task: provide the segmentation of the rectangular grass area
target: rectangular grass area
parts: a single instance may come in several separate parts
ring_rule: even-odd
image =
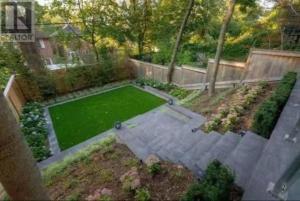
[[[60,148],[64,150],[82,142],[103,132],[112,128],[113,128],[115,122],[119,121],[123,122],[133,117],[151,110],[165,103],[165,100],[141,90],[133,86],[125,86],[120,88],[115,89],[102,93],[73,101],[58,105],[49,108],[49,111],[59,144]]]

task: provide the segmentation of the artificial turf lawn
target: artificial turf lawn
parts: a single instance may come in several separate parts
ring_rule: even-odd
[[[165,103],[164,100],[153,95],[131,86],[127,86],[120,88],[92,96],[48,108],[49,110],[60,148],[64,150],[82,142],[107,130],[113,128],[115,121],[125,121],[133,117],[146,112]]]

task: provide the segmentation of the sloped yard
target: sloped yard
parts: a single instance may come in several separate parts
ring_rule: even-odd
[[[245,86],[241,86],[236,88],[222,89],[218,89],[213,97],[209,97],[206,91],[201,94],[201,95],[185,105],[187,107],[193,111],[201,114],[205,116],[209,121],[202,127],[205,131],[209,132],[214,130],[223,133],[227,131],[240,132],[240,131],[251,130],[252,124],[254,117],[255,113],[258,109],[261,104],[270,97],[275,88],[276,88],[277,84],[270,84],[263,82],[256,85]]]
[[[180,200],[183,195],[188,188],[190,184],[194,183],[195,181],[191,172],[181,166],[176,165],[163,162],[158,166],[148,167],[140,162],[126,146],[115,143],[114,139],[109,139],[104,142],[94,146],[89,150],[84,151],[78,154],[73,159],[69,159],[49,167],[44,173],[44,177],[45,183],[53,200],[142,200]],[[137,189],[130,188],[128,184],[130,180],[121,182],[121,178],[127,171],[132,172],[137,171],[138,175],[134,175],[134,179],[139,178],[140,182],[135,183]]]

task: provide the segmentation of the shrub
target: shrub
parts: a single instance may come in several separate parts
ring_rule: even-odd
[[[216,161],[215,161],[210,164],[209,165],[206,171],[206,173],[203,179],[200,183],[196,183],[191,185],[185,195],[183,196],[182,201],[193,201],[197,200],[206,201],[221,201],[219,200],[225,201],[230,199],[230,192],[234,183],[234,177],[233,175],[226,167],[222,166],[220,162]]]
[[[149,201],[151,197],[150,193],[147,189],[143,188],[142,189],[138,189],[136,192],[135,196],[135,200],[140,201]]]
[[[173,96],[178,98],[179,99],[183,99],[189,95],[190,93],[188,90],[181,88],[178,87],[176,88],[172,90],[171,90],[170,94]]]
[[[2,91],[5,87],[8,81],[10,76],[10,72],[9,69],[5,68],[0,68],[0,91]]]
[[[48,146],[48,140],[47,135],[46,122],[43,113],[43,109],[41,105],[39,103],[33,102],[34,103],[29,103],[24,106],[21,117],[21,128],[27,142],[33,153],[34,158],[38,161],[44,160],[44,159],[48,158],[51,154],[51,153]]]
[[[162,168],[160,164],[159,163],[156,163],[152,164],[152,165],[148,167],[148,172],[153,176],[160,173],[162,170]]]
[[[190,93],[191,92],[187,90],[179,87],[173,84],[166,83],[162,83],[152,79],[137,79],[135,83],[142,87],[146,86],[150,86],[159,90],[164,91],[175,97],[176,97],[179,99],[183,99],[189,95]]]
[[[269,99],[264,102],[259,108],[256,113],[254,117],[254,120],[252,126],[253,131],[262,136],[266,138],[269,138],[276,124],[278,118],[289,97],[290,94],[296,81],[297,74],[295,73],[290,72],[285,75],[278,86]]]

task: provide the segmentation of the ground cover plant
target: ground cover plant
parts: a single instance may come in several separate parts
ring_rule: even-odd
[[[285,75],[276,89],[270,97],[260,106],[255,115],[252,127],[255,132],[266,138],[269,138],[274,128],[282,110],[284,107],[289,97],[292,90],[297,79],[297,74],[295,73],[290,72]]]
[[[48,190],[50,196],[52,200],[135,200],[139,201],[156,200],[180,200],[185,191],[187,190],[190,184],[196,182],[192,173],[181,166],[163,162],[160,162],[162,170],[154,176],[150,174],[146,165],[140,162],[126,146],[116,143],[115,139],[112,137],[89,147],[70,157],[59,163],[52,165],[43,171],[44,182]],[[135,183],[134,189],[128,188],[128,182],[133,175],[139,182]],[[133,169],[136,174],[133,174]]]
[[[254,115],[260,104],[270,96],[275,87],[275,84],[269,84],[265,82],[262,82],[256,85],[246,85],[228,89],[221,89],[217,90],[216,94],[212,97],[207,96],[207,92],[202,93],[201,95],[185,105],[187,107],[207,117],[208,121],[202,128],[207,132],[209,132],[214,130],[219,132],[224,133],[230,130],[231,131],[237,132],[251,129],[252,122],[254,118]]]
[[[10,76],[10,72],[9,69],[5,68],[0,68],[0,91],[4,90],[6,85],[8,81]]]
[[[179,87],[174,84],[166,83],[162,83],[158,81],[151,79],[139,79],[135,81],[138,85],[143,87],[146,86],[150,86],[157,89],[165,92],[181,100],[185,98],[193,92],[191,90],[187,90]]]
[[[135,116],[146,112],[165,103],[164,100],[153,95],[145,92],[133,86],[126,86],[99,94],[52,107],[49,108],[50,114],[60,147],[63,150],[71,147],[105,131],[113,127],[116,122],[119,121],[123,122]]]
[[[30,103],[27,103],[24,107],[22,112],[21,119],[20,118],[22,133],[23,133],[28,144],[32,151],[34,157],[38,162],[47,158],[51,155],[51,150],[50,152],[49,147],[47,135],[48,135],[44,113],[43,107],[38,103],[34,102]]]
[[[195,183],[191,185],[185,195],[183,196],[182,201],[193,201],[197,200],[206,201],[219,201],[240,200],[242,194],[240,190],[237,191],[237,187],[234,186],[234,177],[230,170],[223,166],[217,160],[208,165],[204,178],[199,182]]]

